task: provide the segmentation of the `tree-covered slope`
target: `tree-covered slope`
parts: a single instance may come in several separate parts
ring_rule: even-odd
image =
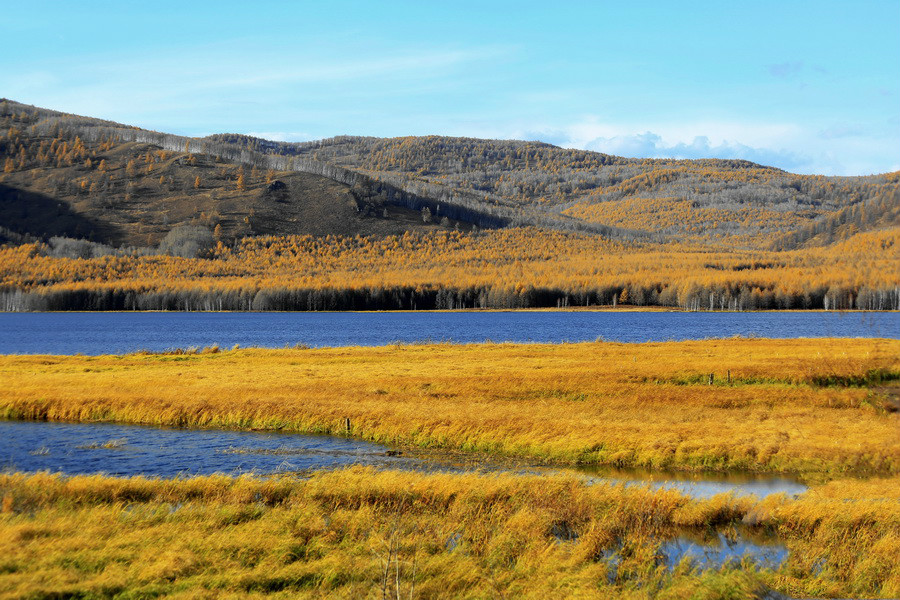
[[[190,223],[218,229],[225,240],[251,235],[324,234],[392,234],[437,227],[454,228],[524,226],[596,234],[627,241],[704,244],[727,248],[786,248],[833,243],[861,231],[897,226],[900,209],[900,174],[847,177],[804,176],[739,160],[634,159],[556,147],[545,143],[431,136],[396,138],[340,137],[305,143],[280,143],[234,134],[186,138],[4,101],[0,105],[0,160],[5,168],[0,178],[0,225],[22,235],[88,237],[116,244],[153,244],[175,225]]]
[[[663,239],[673,238],[751,246],[772,236],[809,227],[837,212],[863,203],[888,211],[897,206],[898,174],[857,177],[803,176],[739,160],[694,160],[632,159],[585,151],[559,148],[545,143],[428,136],[386,139],[345,137],[302,144],[268,144],[265,151],[306,156],[358,170],[424,195],[453,199],[453,195],[481,198],[484,203],[508,207],[530,223],[576,228],[578,224],[603,225]],[[220,137],[253,146],[253,140]]]
[[[246,236],[303,234],[320,235],[389,235],[441,227],[440,218],[424,223],[420,212],[364,198],[349,185],[323,175],[297,171],[277,170],[206,152],[195,152],[181,144],[178,150],[167,149],[155,139],[129,141],[114,124],[56,115],[7,102],[0,104],[0,222],[4,240],[16,242],[24,235],[45,239],[55,236],[87,239],[116,246],[154,246],[177,225],[203,226],[228,243]],[[456,226],[455,221],[442,227]]]

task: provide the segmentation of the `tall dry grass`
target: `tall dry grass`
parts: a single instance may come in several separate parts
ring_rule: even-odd
[[[286,597],[395,598],[481,598],[488,597],[751,598],[772,587],[795,595],[889,597],[900,594],[900,568],[895,555],[900,528],[899,479],[831,483],[797,499],[770,497],[763,502],[726,495],[694,501],[676,492],[596,484],[565,476],[463,475],[384,472],[354,468],[314,475],[308,479],[209,476],[177,480],[10,474],[0,475],[0,492],[6,499],[0,518],[0,595],[11,597],[144,597],[169,595],[191,597],[251,597],[274,594]],[[660,552],[660,542],[690,530],[700,537],[712,529],[741,527],[743,522],[754,533],[776,532],[791,552],[787,562],[776,571],[760,570],[747,563],[702,573],[686,562],[669,569]],[[841,507],[828,504],[839,495]]]
[[[179,426],[277,429],[288,431],[345,434],[347,418],[352,436],[392,444],[516,455],[557,462],[693,469],[740,469],[834,474],[842,472],[900,473],[900,416],[888,411],[876,387],[895,385],[900,368],[900,341],[877,339],[781,340],[725,339],[674,343],[486,344],[467,345],[433,344],[322,349],[236,350],[213,353],[139,354],[120,356],[0,356],[0,418],[123,422]]]

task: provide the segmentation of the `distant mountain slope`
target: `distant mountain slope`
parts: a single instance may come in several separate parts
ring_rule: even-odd
[[[7,103],[0,106],[0,224],[10,234],[2,237],[14,242],[16,234],[48,238],[52,236],[83,238],[118,246],[147,246],[157,244],[174,226],[188,224],[206,226],[225,241],[258,234],[275,235],[303,234],[322,235],[389,235],[458,225],[456,221],[441,225],[439,217],[426,225],[419,212],[366,199],[348,185],[325,176],[302,172],[267,170],[210,154],[163,149],[160,145],[141,141],[122,141],[117,135],[90,135],[92,127],[120,127],[108,122],[72,118],[74,125],[68,126],[68,118]]]
[[[435,227],[533,225],[541,228],[596,233],[617,239],[712,244],[729,248],[790,247],[821,243],[860,231],[895,225],[900,179],[896,174],[855,177],[802,176],[744,161],[632,159],[532,142],[430,136],[398,138],[340,137],[305,143],[282,143],[233,134],[186,138],[4,101],[0,105],[0,158],[6,172],[0,180],[0,224],[19,233],[82,235],[117,243],[144,244],[162,236],[172,225],[188,222],[218,226],[228,239],[257,233],[380,234]],[[856,223],[856,230],[838,230],[848,218]],[[72,150],[77,137],[84,149]]]
[[[481,196],[484,202],[507,206],[552,225],[566,227],[568,217],[583,224],[603,225],[638,234],[653,234],[658,239],[673,238],[754,246],[776,234],[798,230],[830,214],[867,201],[894,203],[900,180],[892,174],[863,177],[831,177],[798,175],[740,160],[693,160],[631,159],[584,151],[564,149],[541,143],[428,136],[415,138],[336,138],[303,144],[267,146],[266,150],[315,158],[363,172],[427,196]]]
[[[900,228],[900,190],[895,187],[893,190],[828,214],[796,231],[785,234],[773,242],[774,249],[790,249],[808,247],[824,246],[850,238],[860,232]],[[900,180],[900,172],[885,175],[886,179]]]

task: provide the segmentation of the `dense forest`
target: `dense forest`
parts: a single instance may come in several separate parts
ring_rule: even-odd
[[[691,310],[810,309],[900,309],[900,173],[863,177],[801,176],[743,161],[631,159],[528,142],[435,137],[389,139],[345,137],[293,145],[228,134],[190,139],[3,101],[0,110],[0,310],[330,310],[543,307],[597,305],[673,306]]]

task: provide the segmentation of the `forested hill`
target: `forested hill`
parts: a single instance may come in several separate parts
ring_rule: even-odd
[[[634,159],[556,147],[545,143],[428,136],[400,138],[339,137],[313,142],[288,144],[226,133],[198,139],[153,132],[106,121],[37,108],[7,100],[0,102],[0,223],[10,240],[19,235],[86,237],[116,245],[154,245],[178,224],[203,225],[227,241],[250,235],[324,234],[393,234],[411,230],[491,228],[524,225],[594,234],[627,241],[694,243],[729,248],[789,248],[833,243],[861,231],[900,226],[900,173],[858,177],[801,176],[745,161]]]
[[[848,308],[900,310],[900,173],[861,177],[802,176],[742,161],[688,161],[631,159],[531,142],[432,137],[383,139],[347,137],[290,145],[231,134],[190,139],[0,100],[0,310],[335,310],[544,307],[582,305],[661,305],[696,310]]]
[[[431,136],[395,138],[341,137],[305,143],[286,144],[237,135],[216,135],[213,139],[280,155],[307,158],[345,167],[423,196],[455,202],[461,199],[499,209],[514,224],[528,224],[583,231],[605,226],[614,237],[720,243],[733,247],[758,247],[761,242],[782,248],[829,243],[862,230],[900,225],[900,172],[864,177],[803,176],[741,160],[682,160],[625,158],[594,152],[561,148],[545,143]]]
[[[320,235],[390,235],[457,226],[456,222],[441,224],[439,217],[425,224],[420,212],[363,198],[350,185],[319,174],[271,169],[259,164],[208,152],[193,152],[191,141],[121,126],[113,123],[64,115],[0,101],[0,243],[59,237],[85,239],[113,246],[154,247],[177,226],[188,225],[211,232],[227,244],[246,236],[303,234]]]

